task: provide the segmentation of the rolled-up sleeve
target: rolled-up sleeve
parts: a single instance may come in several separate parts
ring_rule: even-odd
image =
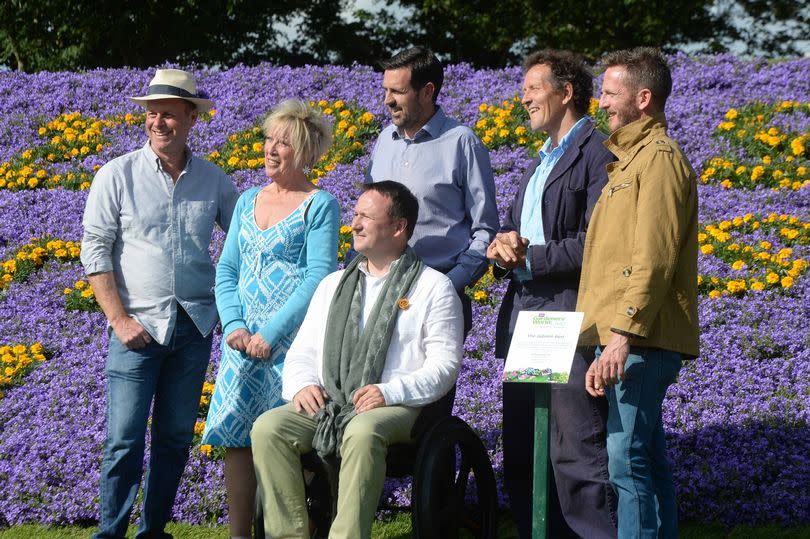
[[[486,251],[499,228],[499,218],[496,203],[494,179],[488,149],[473,135],[461,139],[460,157],[466,161],[458,166],[465,178],[463,184],[465,210],[470,223],[470,240],[469,247],[459,255],[456,266],[447,273],[457,291],[468,285],[472,286],[486,271],[488,266]]]
[[[112,164],[107,164],[98,171],[90,189],[83,217],[83,225],[84,231],[82,241],[80,259],[87,275],[113,271],[112,254],[113,245],[117,237],[120,226],[121,197],[116,187],[115,177],[116,171]]]

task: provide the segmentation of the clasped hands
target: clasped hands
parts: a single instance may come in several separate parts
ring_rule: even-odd
[[[251,334],[244,328],[239,328],[229,334],[226,338],[226,342],[229,347],[233,349],[245,353],[249,358],[263,360],[270,357],[271,350],[270,346],[259,333]]]
[[[312,417],[325,406],[328,396],[324,388],[316,384],[312,384],[305,387],[297,392],[292,399],[298,412],[305,412]],[[379,387],[373,384],[369,384],[356,390],[352,396],[352,400],[357,414],[376,408],[381,407],[386,405],[386,401]]]
[[[495,238],[487,249],[486,257],[495,262],[504,269],[510,269],[526,267],[526,254],[529,244],[529,239],[520,237],[518,233],[514,231],[497,233]]]

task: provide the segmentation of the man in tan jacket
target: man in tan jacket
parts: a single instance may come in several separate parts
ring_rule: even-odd
[[[608,397],[607,443],[610,480],[618,496],[618,536],[623,538],[644,537],[677,537],[677,508],[674,486],[666,455],[666,445],[661,416],[663,399],[668,386],[675,381],[683,359],[690,359],[698,354],[697,292],[697,230],[698,224],[696,175],[676,142],[667,137],[664,107],[672,86],[670,70],[660,52],[646,47],[607,54],[600,106],[608,113],[611,135],[605,144],[619,159],[607,166],[608,182],[596,204],[585,242],[584,258],[576,310],[585,313],[580,346],[598,346],[596,358],[586,374],[586,389],[591,395]]]

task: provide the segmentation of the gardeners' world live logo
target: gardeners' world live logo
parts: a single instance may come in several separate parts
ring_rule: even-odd
[[[532,317],[532,325],[535,326],[558,328],[564,327],[566,319],[563,317],[557,316],[553,316],[542,312]]]

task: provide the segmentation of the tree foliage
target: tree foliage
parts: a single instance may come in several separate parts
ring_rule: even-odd
[[[295,65],[310,63],[372,63],[412,44],[428,44],[448,61],[466,61],[481,66],[500,66],[517,62],[529,50],[545,47],[574,49],[593,59],[608,50],[639,45],[657,45],[671,51],[690,44],[690,51],[715,52],[737,46],[736,52],[764,55],[787,55],[799,53],[796,43],[810,35],[810,8],[792,0],[569,0],[562,2],[531,0],[406,0],[372,0],[372,9],[358,9],[358,0],[179,0],[170,3],[159,0],[3,0],[0,4],[0,66],[28,71],[127,66],[144,67],[170,62],[228,66],[266,61]]]

